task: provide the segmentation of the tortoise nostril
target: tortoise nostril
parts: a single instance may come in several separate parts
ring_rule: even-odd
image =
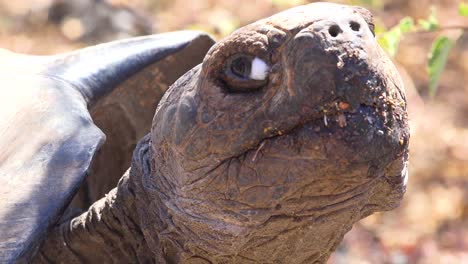
[[[354,21],[351,21],[349,24],[350,28],[354,31],[359,31],[360,29],[360,24]]]
[[[333,25],[331,26],[330,27],[328,31],[329,33],[332,37],[337,37],[342,31],[340,27],[337,25]]]

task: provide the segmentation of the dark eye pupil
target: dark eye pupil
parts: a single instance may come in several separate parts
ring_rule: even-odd
[[[242,57],[234,59],[231,64],[231,69],[232,73],[242,78],[247,78],[250,76],[251,66],[251,62],[248,58]]]

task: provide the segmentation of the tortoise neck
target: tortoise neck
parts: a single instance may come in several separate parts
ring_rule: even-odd
[[[299,215],[278,214],[265,217],[265,221],[240,223],[213,216],[226,215],[231,212],[209,201],[206,203],[199,197],[183,191],[172,179],[178,176],[171,166],[165,166],[163,159],[171,161],[177,159],[162,149],[158,152],[151,146],[152,142],[146,137],[139,145],[134,153],[130,181],[135,196],[135,206],[141,221],[140,227],[144,234],[145,241],[159,263],[289,263],[292,258],[298,263],[325,263],[331,253],[335,250],[345,234],[360,217],[359,204],[367,200],[358,195],[343,202],[323,209],[318,213]],[[229,171],[235,174],[238,169],[232,162]],[[229,170],[221,167],[220,172]],[[356,204],[356,207],[348,205]]]
[[[151,251],[147,248],[143,235],[139,226],[140,222],[136,213],[134,202],[135,201],[133,193],[128,182],[128,171],[120,180],[117,187],[112,190],[103,198],[94,203],[86,212],[72,219],[61,224],[52,231],[40,250],[35,260],[36,263],[48,263],[52,262],[71,263],[131,263],[137,260],[142,263],[151,263],[153,258]]]

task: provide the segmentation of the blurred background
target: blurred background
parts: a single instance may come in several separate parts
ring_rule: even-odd
[[[383,31],[397,25],[402,17],[409,16],[416,20],[429,17],[432,10],[436,10],[435,16],[441,25],[433,32],[412,32],[405,34],[393,59],[405,81],[410,115],[411,133],[410,175],[407,193],[401,206],[394,211],[373,215],[356,224],[328,263],[468,263],[468,48],[468,18],[458,15],[459,0],[360,0],[343,1],[329,1],[365,6],[374,12],[378,29]],[[215,38],[219,39],[241,26],[293,6],[314,1],[298,0],[200,0],[194,1],[176,0],[0,0],[0,47],[17,52],[40,55],[59,53],[106,41],[140,35],[185,29],[198,29],[211,33]],[[429,80],[426,68],[432,41],[441,34],[459,38],[450,53],[447,65],[442,74],[438,89],[433,97],[429,95]]]

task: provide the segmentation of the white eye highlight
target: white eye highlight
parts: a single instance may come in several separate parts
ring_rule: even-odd
[[[250,76],[249,77],[254,80],[265,80],[268,74],[270,67],[266,62],[261,59],[257,57],[255,57],[252,61]]]
[[[409,163],[405,162],[404,167],[402,171],[402,176],[404,177],[403,182],[403,183],[406,187],[408,180],[408,164]]]

